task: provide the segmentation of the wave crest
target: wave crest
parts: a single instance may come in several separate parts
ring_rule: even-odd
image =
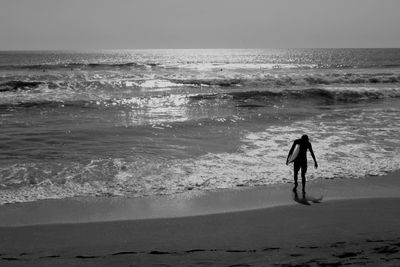
[[[150,68],[160,66],[160,64],[150,62],[146,63],[132,62],[126,62],[124,63],[72,63],[50,64],[42,64],[20,65],[6,65],[0,66],[0,70],[19,70],[17,69],[26,70],[53,70],[62,69],[60,70],[67,69],[115,69],[128,68],[126,69],[133,68]]]
[[[372,74],[368,73],[361,74],[347,73],[343,74],[335,73],[328,73],[326,74],[293,74],[283,75],[265,74],[253,77],[227,78],[206,78],[184,79],[170,79],[170,81],[177,85],[218,87],[235,87],[239,86],[260,87],[265,87],[269,88],[278,87],[309,86],[320,85],[349,84],[383,84],[400,83],[400,75],[395,73],[376,73]]]
[[[0,83],[0,92],[14,91],[21,90],[28,90],[36,88],[43,84],[45,84],[45,82],[39,81],[30,81],[12,80],[14,81],[9,81],[2,83]]]
[[[283,98],[296,99],[300,98],[305,99],[322,99],[340,101],[354,101],[387,98],[395,98],[400,97],[400,88],[379,88],[357,87],[347,88],[331,87],[329,88],[314,88],[293,90],[295,89],[287,90],[276,90],[272,91],[268,90],[258,91],[247,91],[213,94],[193,95],[188,98],[194,100],[203,100],[221,98],[231,98],[235,100],[258,99],[264,98],[269,99],[277,98],[281,99]]]

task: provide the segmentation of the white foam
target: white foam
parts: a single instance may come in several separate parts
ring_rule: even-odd
[[[241,145],[235,153],[209,153],[199,157],[180,160],[136,158],[132,161],[117,159],[94,160],[85,165],[67,166],[56,174],[50,172],[48,177],[40,177],[41,181],[33,181],[29,184],[29,176],[23,176],[36,167],[28,164],[15,166],[6,170],[1,170],[2,178],[9,185],[15,182],[18,189],[10,187],[1,189],[0,203],[27,201],[48,198],[62,198],[82,195],[86,196],[106,195],[131,197],[161,194],[172,194],[189,190],[211,190],[219,188],[230,188],[238,186],[255,186],[292,181],[292,166],[285,166],[286,157],[293,140],[298,138],[303,134],[309,134],[320,168],[315,170],[310,158],[307,180],[320,179],[360,178],[366,175],[381,175],[400,168],[400,140],[397,135],[400,130],[400,110],[393,108],[364,109],[361,113],[356,109],[337,110],[301,121],[297,121],[289,125],[271,126],[262,131],[244,133]],[[26,185],[20,186],[21,180]]]
[[[176,87],[189,86],[187,85],[174,83],[168,80],[155,79],[153,80],[147,80],[139,84],[140,87],[145,88],[163,88]]]
[[[305,68],[307,69],[312,68],[316,68],[319,66],[315,64],[285,64],[263,63],[205,63],[201,64],[198,63],[194,64],[183,64],[178,66],[179,68],[190,69],[195,69],[201,71],[206,71],[221,70],[219,69],[226,70],[263,70],[284,69],[296,69]]]
[[[400,139],[396,139],[400,125],[400,120],[394,121],[392,116],[388,116],[385,112],[368,111],[357,115],[352,115],[340,122],[333,120],[322,123],[311,120],[296,122],[289,126],[271,127],[262,132],[246,134],[240,152],[232,154],[209,154],[200,158],[195,164],[193,181],[197,181],[200,177],[205,176],[209,179],[225,180],[220,185],[228,184],[231,186],[236,184],[253,185],[281,182],[292,179],[291,170],[284,165],[288,151],[293,140],[309,132],[320,167],[317,171],[310,168],[309,179],[324,178],[358,178],[368,175],[381,175],[400,168]],[[391,123],[393,127],[385,128],[380,126]],[[371,116],[377,116],[376,120],[371,120]]]

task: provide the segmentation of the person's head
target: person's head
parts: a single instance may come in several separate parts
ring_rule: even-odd
[[[301,140],[304,142],[308,142],[309,140],[308,136],[306,135],[302,135]]]

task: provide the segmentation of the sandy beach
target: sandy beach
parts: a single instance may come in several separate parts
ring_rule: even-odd
[[[21,1],[0,1],[0,267],[116,267],[256,266],[289,267],[375,266],[400,267],[400,15],[400,1],[355,0],[349,1],[289,0],[149,1],[49,0]]]
[[[85,222],[81,217],[80,222],[57,223],[35,222],[21,226],[1,226],[0,231],[0,266],[7,266],[263,266],[340,266],[344,265],[389,266],[398,266],[400,262],[400,218],[398,210],[400,198],[395,197],[400,188],[399,174],[395,173],[382,177],[368,177],[362,180],[320,181],[310,183],[310,191],[322,193],[322,187],[327,195],[321,200],[294,196],[290,191],[291,184],[283,185],[273,188],[269,187],[236,191],[232,199],[240,198],[249,204],[245,209],[236,210],[232,208],[227,212],[227,202],[223,206],[213,197],[221,211],[198,211],[201,215],[180,216],[172,214],[169,219],[162,213],[159,218],[154,214],[145,219],[113,220],[105,216],[97,221]],[[25,203],[2,206],[3,211],[7,211],[9,216],[19,214],[14,220],[25,210],[27,219],[35,211]],[[264,208],[260,208],[248,196],[253,191],[257,195],[257,189],[276,200],[271,206],[267,201]],[[190,201],[197,203],[210,196],[194,197]],[[228,192],[212,192],[211,195],[228,196]],[[105,212],[104,205],[98,204],[100,211]],[[235,200],[229,204],[235,207]]]

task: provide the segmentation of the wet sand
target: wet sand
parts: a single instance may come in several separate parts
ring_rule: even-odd
[[[343,265],[392,266],[400,266],[400,199],[394,195],[400,192],[398,172],[384,177],[370,177],[361,181],[343,181],[310,183],[310,190],[320,185],[330,194],[321,201],[308,201],[299,194],[297,203],[290,192],[290,185],[283,186],[286,190],[282,191],[292,202],[260,208],[185,217],[102,221],[82,223],[65,223],[0,227],[0,266],[150,266],[155,265],[170,266],[263,266],[277,264],[277,266],[339,266]],[[339,184],[346,185],[349,195],[345,192],[335,197],[331,194]],[[10,215],[12,209],[21,212],[17,205],[8,205]]]
[[[242,188],[230,189],[207,192],[193,190],[183,194],[134,198],[108,197],[82,198],[56,199],[4,205],[0,205],[0,226],[17,226],[47,224],[96,222],[146,219],[180,217],[203,215],[259,209],[296,204],[292,190],[293,184],[289,183],[249,188]],[[400,171],[380,177],[372,176],[361,179],[316,180],[307,183],[307,195],[317,198],[323,196],[323,202],[334,200],[369,198],[394,198],[399,197],[400,187]]]

